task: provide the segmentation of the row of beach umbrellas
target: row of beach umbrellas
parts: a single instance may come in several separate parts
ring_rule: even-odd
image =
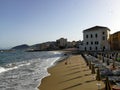
[[[105,89],[103,90],[112,90],[109,79],[107,78],[109,77],[106,77],[105,84]],[[88,66],[89,64],[89,69],[91,69],[91,74],[95,74],[95,64],[93,64],[90,60],[89,62]],[[101,81],[101,79],[100,70],[98,66],[96,73],[96,79],[97,81]]]

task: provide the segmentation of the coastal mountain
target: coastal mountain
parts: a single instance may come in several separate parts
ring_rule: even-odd
[[[17,50],[24,49],[28,49],[29,47],[29,45],[25,44],[21,44],[23,45],[19,45],[12,48],[13,49]]]

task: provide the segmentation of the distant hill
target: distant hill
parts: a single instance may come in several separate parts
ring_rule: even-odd
[[[12,48],[13,49],[17,50],[24,49],[28,49],[29,47],[29,45],[25,44],[21,45],[19,45]]]

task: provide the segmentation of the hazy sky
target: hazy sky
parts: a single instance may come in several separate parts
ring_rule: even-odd
[[[82,40],[83,38],[82,32],[83,30],[97,25],[101,26],[105,26],[111,29],[111,33],[113,33],[120,30],[120,0],[0,0],[0,48],[4,48],[13,46],[23,44],[25,43],[30,45],[43,42],[50,41],[54,41],[62,37],[66,38],[70,41],[75,40]]]

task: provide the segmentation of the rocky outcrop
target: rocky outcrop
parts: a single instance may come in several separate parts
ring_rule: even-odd
[[[29,47],[29,45],[25,44],[21,45],[19,45],[12,48],[13,49],[17,50],[24,49],[28,49]]]

